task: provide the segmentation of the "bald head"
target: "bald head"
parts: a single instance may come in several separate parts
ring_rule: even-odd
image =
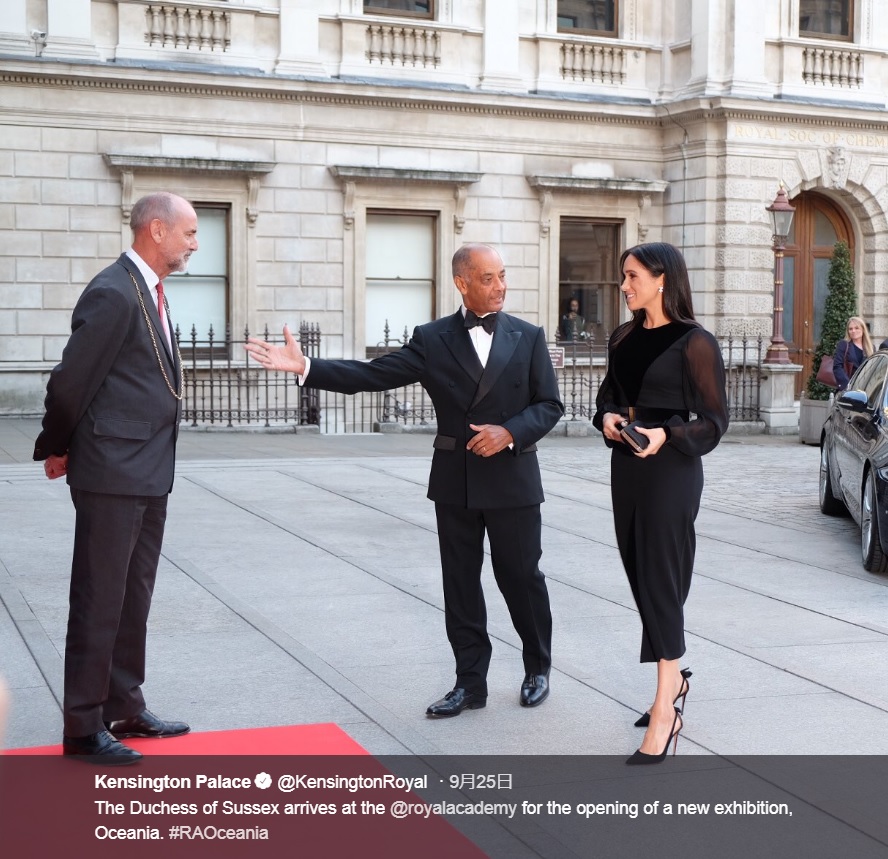
[[[461,294],[466,307],[479,315],[498,311],[502,309],[507,288],[505,268],[498,252],[489,245],[477,243],[462,246],[453,256],[452,265],[454,283]]]
[[[140,198],[133,207],[130,218],[133,235],[133,248],[161,279],[174,272],[185,270],[190,255],[198,249],[197,237],[197,216],[191,204],[180,196],[167,192],[158,192]]]
[[[495,249],[488,245],[480,243],[471,243],[461,246],[454,254],[452,260],[452,276],[466,277],[473,263],[473,256],[481,252],[491,252],[496,253]]]

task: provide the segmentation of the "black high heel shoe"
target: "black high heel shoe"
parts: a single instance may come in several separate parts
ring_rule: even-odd
[[[673,755],[675,755],[679,733],[683,726],[681,722],[681,713],[678,707],[675,707],[675,715],[670,735],[662,752],[658,754],[649,754],[636,750],[626,761],[626,765],[644,765],[662,763],[666,756],[670,745],[674,737],[675,743],[673,749]]]
[[[673,706],[677,706],[680,699],[682,706],[678,709],[683,713],[686,698],[689,691],[689,679],[692,675],[692,671],[689,668],[681,669],[680,673],[683,679],[680,690],[673,702]],[[639,719],[634,722],[634,726],[648,728],[650,720],[650,714],[647,710]]]

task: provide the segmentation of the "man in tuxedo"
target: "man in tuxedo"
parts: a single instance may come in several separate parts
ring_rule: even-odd
[[[492,648],[486,629],[486,609],[480,580],[485,531],[489,540],[494,574],[522,643],[525,674],[518,699],[523,706],[537,706],[549,695],[551,616],[545,578],[539,569],[541,530],[540,503],[544,501],[535,443],[553,428],[564,412],[543,329],[502,312],[507,287],[504,265],[497,251],[487,245],[471,244],[458,249],[452,260],[453,280],[465,304],[456,314],[416,327],[408,345],[369,362],[308,359],[285,326],[283,347],[252,339],[246,348],[265,368],[293,372],[309,387],[351,394],[360,391],[381,391],[420,382],[434,402],[438,424],[427,496],[435,502],[443,580],[446,631],[456,659],[456,686],[427,709],[428,716],[445,717],[486,706],[488,669]]]
[[[48,381],[43,428],[35,443],[34,460],[41,460],[50,480],[66,475],[76,513],[65,657],[63,753],[105,764],[129,764],[142,756],[118,740],[129,737],[168,737],[188,732],[186,723],[163,721],[147,710],[141,688],[144,679],[147,621],[163,537],[168,495],[173,483],[175,451],[183,388],[181,360],[171,334],[172,328],[161,279],[184,268],[197,247],[197,218],[193,207],[181,197],[163,192],[141,198],[131,212],[132,247],[89,283],[73,308],[71,336]]]

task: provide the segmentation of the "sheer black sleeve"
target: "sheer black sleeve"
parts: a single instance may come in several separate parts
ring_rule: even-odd
[[[685,422],[678,416],[674,416],[667,421],[670,434],[669,444],[687,455],[698,456],[708,453],[715,448],[728,426],[729,418],[726,394],[726,376],[721,352],[715,338],[708,332],[699,327],[688,335],[684,349],[684,396],[688,409],[693,413],[691,421]]]
[[[596,398],[596,411],[591,422],[599,431],[603,431],[603,416],[608,413],[619,413],[621,408],[625,409],[628,404],[619,402],[621,396],[614,381],[613,372],[613,349],[609,345],[608,354],[608,368],[599,388]],[[605,438],[606,445],[610,446],[614,443]],[[614,336],[621,329],[614,330]],[[623,323],[627,325],[632,323]]]

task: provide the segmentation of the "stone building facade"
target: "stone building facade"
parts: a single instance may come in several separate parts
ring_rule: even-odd
[[[45,380],[66,342],[73,303],[88,280],[129,244],[129,209],[141,194],[156,189],[175,190],[199,206],[201,249],[190,271],[167,289],[174,317],[183,330],[277,331],[283,323],[316,322],[328,357],[366,357],[381,340],[387,322],[395,339],[414,325],[459,306],[448,267],[452,251],[465,241],[485,241],[500,248],[511,280],[507,309],[545,326],[553,340],[571,298],[579,299],[584,335],[601,343],[626,314],[619,297],[617,263],[621,249],[642,241],[669,240],[686,253],[700,321],[719,335],[771,335],[775,288],[767,207],[782,182],[798,212],[788,248],[784,334],[794,361],[808,367],[815,343],[832,243],[845,238],[852,248],[862,312],[877,337],[888,335],[888,112],[888,5],[872,0],[276,0],[4,0],[0,24],[0,413],[39,413]]]

